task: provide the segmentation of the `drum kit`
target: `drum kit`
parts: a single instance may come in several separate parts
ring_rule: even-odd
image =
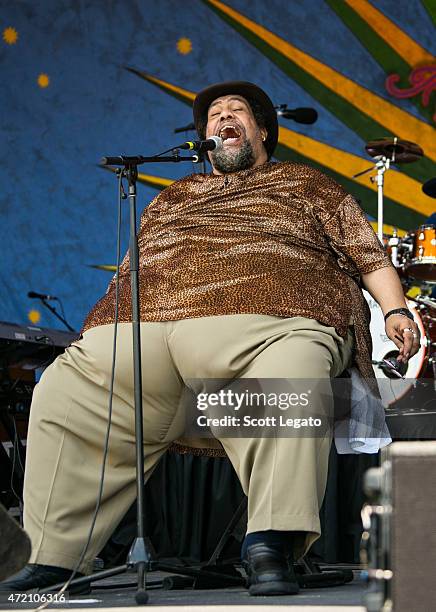
[[[418,353],[411,358],[406,365],[402,363],[395,373],[385,362],[397,358],[398,350],[395,344],[386,336],[384,318],[380,306],[371,297],[368,292],[363,291],[371,311],[371,321],[370,328],[373,344],[372,360],[375,374],[378,380],[383,403],[387,407],[397,401],[416,385],[419,378],[436,378],[436,225],[428,223],[413,229],[400,237],[395,229],[391,235],[383,234],[383,197],[384,175],[393,163],[397,164],[412,163],[424,155],[418,144],[396,138],[377,139],[367,143],[366,152],[377,161],[374,166],[354,176],[354,178],[368,172],[376,170],[378,175],[371,180],[377,183],[378,191],[378,205],[377,234],[397,271],[403,286],[406,302],[421,333],[420,347]],[[433,177],[422,186],[423,192],[431,197],[436,198],[436,181]],[[399,377],[398,370],[403,377]]]

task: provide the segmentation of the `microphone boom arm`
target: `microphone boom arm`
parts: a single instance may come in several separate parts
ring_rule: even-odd
[[[145,163],[175,162],[188,161],[195,163],[199,161],[199,155],[185,156],[181,157],[178,152],[177,148],[162,152],[161,156],[157,155],[151,156],[129,156],[125,155],[117,156],[106,156],[101,158],[101,165],[106,166],[120,166],[129,167],[141,165]],[[171,151],[175,151],[175,154],[170,156],[164,156],[164,153],[167,153]]]
[[[57,312],[55,307],[51,306],[44,298],[38,298],[46,308],[64,324],[68,330],[72,332],[76,332],[76,330],[68,323],[66,319]]]

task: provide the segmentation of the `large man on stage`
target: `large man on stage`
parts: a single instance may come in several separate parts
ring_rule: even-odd
[[[184,417],[179,401],[186,381],[197,379],[273,378],[278,379],[329,379],[340,375],[353,361],[364,376],[372,376],[367,309],[359,284],[368,289],[386,314],[386,334],[399,346],[399,361],[405,361],[419,349],[418,327],[409,319],[399,278],[356,201],[339,184],[312,167],[291,162],[269,162],[278,140],[277,115],[269,98],[261,88],[247,82],[226,82],[202,90],[194,102],[194,119],[200,137],[221,136],[224,145],[210,153],[213,173],[191,175],[163,190],[143,212],[139,234],[145,466],[147,478],[170,443],[183,435]],[[48,368],[36,388],[31,410],[25,485],[25,527],[32,540],[32,563],[0,590],[19,591],[62,581],[77,563],[87,537],[96,497],[107,420],[116,286],[113,280],[105,294],[85,320],[83,336]],[[247,536],[243,548],[251,594],[285,594],[299,591],[290,560],[304,552],[320,534],[319,509],[324,495],[331,437],[302,436],[287,438],[227,438],[221,440],[249,500]],[[89,572],[92,561],[135,498],[135,454],[129,264],[127,256],[121,266],[118,351],[111,437],[102,505],[82,572]],[[322,413],[327,409],[315,395],[312,410]]]

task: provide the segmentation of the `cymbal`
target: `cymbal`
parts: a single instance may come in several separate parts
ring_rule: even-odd
[[[372,140],[366,144],[365,149],[371,157],[383,156],[395,163],[410,163],[415,161],[424,155],[424,153],[421,147],[415,143],[405,140],[401,140],[396,137],[388,137],[380,139]]]
[[[106,271],[112,272],[116,272],[116,265],[108,264],[88,264],[88,267],[90,267],[101,270]]]

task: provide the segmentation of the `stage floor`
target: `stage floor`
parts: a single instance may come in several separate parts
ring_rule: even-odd
[[[247,606],[256,606],[259,612],[291,606],[293,612],[303,611],[330,612],[340,609],[340,612],[364,612],[363,597],[366,588],[359,576],[360,572],[354,572],[355,577],[352,582],[337,587],[302,589],[298,595],[274,597],[251,597],[245,589],[240,587],[208,590],[165,590],[151,586],[148,588],[149,600],[147,605],[151,605],[156,612],[175,610],[186,612],[204,610],[210,610],[214,612],[231,612],[242,609],[247,610]],[[90,595],[70,596],[68,603],[50,604],[50,609],[56,608],[79,609],[83,612],[87,609],[110,608],[111,612],[128,607],[136,607],[134,582],[136,574],[125,574],[106,579],[95,585]],[[9,602],[4,594],[0,594],[0,610],[35,609],[38,604]],[[156,582],[169,575],[162,572],[149,572],[148,583]],[[122,584],[129,586],[122,588]]]

